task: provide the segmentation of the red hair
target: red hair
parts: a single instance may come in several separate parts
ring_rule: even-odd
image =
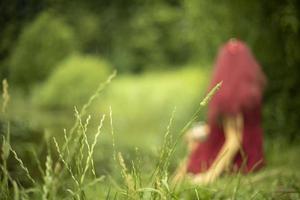
[[[212,80],[210,85],[210,89],[214,87],[218,83],[222,81],[222,86],[212,99],[210,102],[208,111],[209,121],[214,122],[220,117],[226,115],[233,115],[255,107],[260,105],[262,97],[262,93],[265,86],[266,79],[258,63],[245,43],[238,40],[231,40],[220,48],[216,61]]]

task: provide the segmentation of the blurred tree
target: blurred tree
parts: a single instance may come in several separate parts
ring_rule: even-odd
[[[47,12],[43,12],[38,18],[25,28],[20,36],[17,44],[10,58],[10,78],[13,83],[25,89],[29,89],[31,85],[37,82],[42,81],[51,73],[56,64],[72,52],[76,50],[76,41],[72,29],[59,18],[52,13]]]
[[[16,40],[19,34],[26,23],[34,18],[46,5],[44,0],[28,0],[24,1],[20,0],[0,0],[0,28],[1,26],[0,35],[0,79],[7,78],[9,72],[7,62],[7,58],[13,49]]]
[[[51,109],[66,108],[70,110],[75,106],[82,106],[86,101],[96,90],[100,83],[106,80],[106,79],[109,74],[109,72],[112,68],[107,62],[98,58],[91,56],[84,56],[75,54],[65,59],[64,61],[60,62],[54,71],[49,78],[39,87],[36,90],[34,98],[35,103],[41,107]]]
[[[300,63],[300,44],[299,17],[300,6],[298,2],[294,0],[287,0],[285,1],[264,1],[262,4],[263,14],[261,18],[261,24],[262,34],[257,44],[255,44],[257,50],[257,54],[261,56],[261,60],[269,79],[269,87],[266,94],[265,123],[266,131],[272,136],[276,134],[291,141],[296,141],[300,139],[299,133],[300,123],[300,98],[299,89],[300,81],[299,77],[300,71],[299,67]]]

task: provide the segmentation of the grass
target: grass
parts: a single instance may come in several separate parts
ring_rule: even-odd
[[[166,124],[161,144],[154,155],[140,148],[135,148],[128,158],[128,151],[118,148],[118,142],[119,138],[115,128],[116,124],[115,111],[110,106],[108,114],[104,113],[96,118],[98,125],[96,130],[91,126],[92,116],[87,114],[88,107],[104,89],[102,84],[95,94],[81,110],[75,109],[75,121],[73,127],[63,132],[63,137],[59,138],[45,137],[47,152],[44,159],[37,160],[37,169],[40,169],[40,176],[33,176],[32,171],[27,167],[13,147],[11,139],[10,122],[5,112],[2,113],[6,124],[5,135],[2,139],[1,152],[0,199],[79,199],[158,199],[270,199],[300,199],[300,161],[299,156],[300,148],[296,146],[289,146],[281,141],[266,141],[267,145],[266,154],[268,163],[265,169],[257,173],[248,175],[225,175],[213,184],[206,186],[189,185],[188,181],[177,187],[173,187],[170,183],[170,176],[178,160],[179,152],[175,151],[178,146],[180,136],[199,115],[198,109],[182,126],[181,130],[174,127],[178,110],[173,109]],[[110,171],[102,171],[103,163],[95,162],[94,158],[99,151],[104,152],[112,164]],[[2,110],[6,111],[9,101],[8,86],[4,86],[4,102]],[[16,160],[15,164],[20,176],[15,176],[10,172],[9,165],[11,159]],[[102,139],[106,131],[110,131],[110,143],[104,143]],[[113,76],[105,83],[109,84]],[[208,102],[206,97],[202,103]],[[199,109],[203,109],[198,102]]]

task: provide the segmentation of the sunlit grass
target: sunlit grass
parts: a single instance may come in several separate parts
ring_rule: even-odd
[[[97,91],[81,109],[75,109],[75,116],[73,128],[61,130],[59,139],[57,134],[46,137],[47,149],[46,158],[40,161],[41,177],[31,176],[31,172],[16,151],[11,147],[10,130],[8,125],[5,131],[6,136],[2,138],[0,186],[0,192],[1,199],[132,199],[136,200],[145,199],[247,199],[299,199],[300,186],[299,182],[300,178],[299,147],[287,147],[280,141],[266,141],[268,148],[266,152],[267,160],[267,166],[260,172],[245,176],[241,174],[225,175],[211,185],[203,186],[192,185],[187,181],[175,188],[170,183],[170,177],[175,165],[180,159],[180,152],[174,151],[181,142],[180,137],[194,120],[199,120],[202,108],[200,103],[204,96],[196,95],[184,103],[179,99],[188,96],[194,96],[187,93],[195,91],[183,91],[185,87],[191,84],[200,83],[206,79],[198,79],[197,70],[190,69],[183,72],[175,72],[164,74],[160,77],[153,74],[145,75],[144,79],[131,77],[118,79],[114,82],[110,83],[111,76],[107,81],[108,89],[103,98],[96,102],[92,103],[104,88],[102,84]],[[149,123],[157,110],[152,110],[157,103],[150,98],[157,95],[161,95],[163,100],[158,102],[165,105],[172,104],[162,110],[157,118],[162,121],[161,126],[155,127],[152,136],[156,138],[156,143],[150,140],[147,124],[137,124],[138,119],[142,121],[147,119]],[[9,159],[16,159],[21,176],[17,177],[10,174],[7,164]],[[196,107],[190,109],[189,116],[182,117],[183,110],[189,103],[195,103]],[[134,98],[141,98],[141,103],[135,101],[132,105],[128,104],[133,91],[139,92]],[[119,124],[121,119],[128,120],[129,128],[125,129]],[[97,113],[97,106],[100,106],[98,115],[89,115],[89,112]],[[92,120],[98,121],[96,129],[92,126]],[[141,104],[146,104],[149,108],[141,110]],[[113,102],[108,106],[111,99],[116,99],[121,102]],[[30,180],[25,185],[21,184],[23,180]],[[141,132],[130,131],[139,128]],[[143,119],[149,111],[151,115]],[[131,113],[129,109],[138,109]],[[153,150],[149,151],[149,146],[153,146]],[[9,124],[9,118],[4,119]],[[125,148],[121,146],[126,141]],[[9,105],[7,98],[4,102]],[[149,128],[158,121],[154,121]],[[137,127],[129,129],[132,125]],[[4,96],[8,97],[8,91]],[[183,107],[176,106],[177,103]],[[173,81],[168,82],[168,78]],[[182,91],[181,95],[178,91]]]

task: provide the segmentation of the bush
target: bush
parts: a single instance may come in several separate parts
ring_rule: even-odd
[[[95,58],[91,56],[86,56],[74,55],[69,57],[58,65],[53,73],[49,78],[42,86],[37,88],[36,93],[34,96],[34,101],[40,106],[47,108],[66,108],[70,109],[74,106],[82,105],[95,91],[100,83],[106,79],[109,73],[110,65],[106,62],[102,60]]]
[[[35,83],[46,79],[53,69],[56,64],[76,49],[76,43],[74,35],[71,29],[59,18],[48,12],[45,12],[40,15],[30,24],[26,27],[20,36],[17,45],[10,58],[10,77],[14,84],[26,89]]]

